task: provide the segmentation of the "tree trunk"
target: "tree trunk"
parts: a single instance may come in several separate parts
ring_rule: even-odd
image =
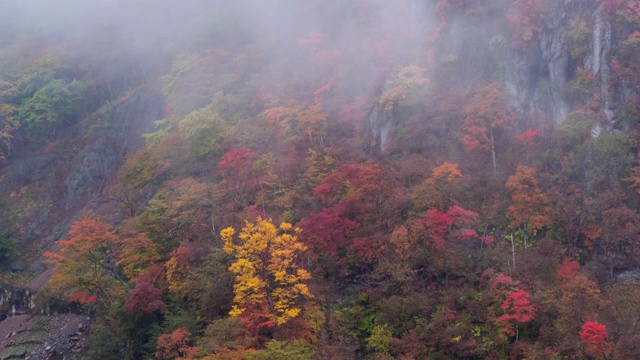
[[[492,159],[493,163],[494,175],[495,177],[497,174],[497,166],[496,155],[494,137],[492,129],[490,132],[491,147]]]
[[[515,270],[515,245],[513,233],[512,232],[510,237],[511,241],[512,255],[513,273]]]

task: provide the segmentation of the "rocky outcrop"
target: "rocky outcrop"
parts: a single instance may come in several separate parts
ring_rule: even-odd
[[[0,286],[0,321],[12,316],[24,314],[32,307],[32,297],[30,291],[27,289],[22,289],[6,286]]]
[[[17,359],[67,359],[80,358],[84,350],[84,343],[88,335],[91,321],[85,316],[69,314],[62,314],[51,316],[38,316],[24,315],[13,317],[4,321],[0,322],[0,360]]]
[[[551,117],[556,123],[562,122],[566,116],[570,108],[562,95],[562,91],[567,83],[570,63],[570,55],[563,38],[561,30],[566,24],[568,20],[562,4],[553,5],[559,8],[552,12],[549,18],[544,19],[538,35],[538,41],[535,47],[512,50],[507,55],[506,62],[505,87],[508,93],[511,106],[519,112],[535,114],[539,118]]]
[[[611,70],[609,66],[612,54],[613,43],[612,28],[603,13],[603,6],[597,1],[585,2],[553,2],[552,8],[544,18],[537,34],[537,43],[531,48],[512,50],[507,57],[506,66],[505,84],[510,100],[510,105],[519,112],[533,114],[541,120],[550,118],[556,123],[561,123],[572,109],[572,104],[566,97],[566,89],[570,81],[574,78],[578,68],[585,68],[594,78],[596,88],[601,100],[602,123],[597,125],[593,133],[596,137],[602,130],[611,131],[616,120],[616,108],[617,104],[616,93],[611,82]],[[567,35],[573,25],[571,21],[577,19],[578,14],[587,19],[592,30],[587,51],[575,58],[576,53],[571,53],[570,42]]]
[[[132,154],[145,144],[141,134],[154,130],[154,121],[162,117],[163,98],[159,91],[146,86],[124,93],[118,100],[107,104],[95,113],[76,124],[59,131],[47,144],[36,144],[13,157],[9,165],[0,170],[0,195],[11,200],[13,228],[23,242],[22,247],[36,240],[42,240],[45,248],[64,234],[68,224],[86,210],[86,205],[99,196],[106,182],[114,176],[128,154]]]
[[[602,5],[594,13],[594,22],[593,37],[590,46],[591,53],[584,59],[584,66],[596,76],[603,104],[602,107],[607,122],[608,130],[611,130],[611,126],[615,123],[615,97],[610,80],[611,70],[609,66],[612,44],[612,33],[611,24],[604,20],[602,12]]]
[[[639,285],[640,285],[640,270],[636,269],[634,270],[630,270],[619,273],[615,278],[619,281],[624,281]]]
[[[369,118],[369,125],[371,133],[373,140],[377,146],[377,150],[381,151],[383,153],[387,151],[389,140],[390,131],[392,127],[393,123],[393,118],[385,114],[381,106],[377,104],[371,111]]]
[[[563,11],[555,11],[552,16],[544,21],[539,33],[537,47],[512,50],[508,53],[506,60],[506,69],[505,84],[512,106],[519,112],[535,114],[539,118],[549,117],[558,123],[564,120],[569,111],[569,106],[561,94],[567,82],[567,76],[570,60],[569,52],[564,43],[561,29],[567,20]]]
[[[108,109],[94,115],[94,119],[79,127],[78,134],[89,134],[86,139],[84,148],[74,157],[74,166],[63,181],[64,187],[61,206],[65,210],[76,209],[100,192],[106,181],[111,178],[123,162],[126,155],[135,153],[143,144],[142,133],[153,131],[153,122],[162,117],[162,110],[163,100],[160,94],[145,88],[126,95]]]

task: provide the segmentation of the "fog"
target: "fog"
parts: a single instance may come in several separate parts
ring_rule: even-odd
[[[289,71],[292,66],[304,66],[309,60],[293,56],[300,44],[299,40],[313,32],[321,34],[318,43],[312,45],[318,50],[338,49],[354,65],[373,68],[381,58],[375,42],[384,39],[389,52],[383,56],[393,57],[394,62],[407,65],[425,57],[425,32],[434,22],[430,16],[433,5],[426,1],[411,0],[397,1],[308,1],[278,0],[205,1],[201,0],[182,1],[168,0],[153,1],[147,0],[129,1],[97,0],[93,1],[69,0],[52,1],[42,0],[10,1],[2,0],[0,6],[3,10],[0,16],[1,44],[10,44],[28,39],[42,49],[51,46],[62,47],[64,51],[82,53],[95,57],[132,56],[141,61],[158,61],[158,56],[168,63],[176,53],[189,51],[195,47],[241,48],[251,43],[265,50],[273,75],[278,76]],[[362,53],[363,48],[372,50]]]

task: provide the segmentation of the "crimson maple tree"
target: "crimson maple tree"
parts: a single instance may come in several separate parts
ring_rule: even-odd
[[[258,159],[259,154],[245,147],[240,147],[236,148],[232,148],[223,155],[216,167],[220,173],[223,180],[225,195],[244,208],[251,202],[251,195],[259,188],[260,184],[258,177],[254,169],[254,162]]]
[[[139,311],[143,313],[164,312],[166,308],[166,306],[162,300],[162,291],[154,286],[153,281],[149,276],[144,274],[136,277],[134,288],[128,293],[124,307],[128,311]]]
[[[608,333],[605,325],[596,322],[587,321],[583,325],[579,333],[581,339],[586,348],[585,353],[590,356],[597,356],[601,355],[605,357],[613,351],[613,347],[612,343],[607,341]]]
[[[322,252],[337,260],[341,258],[345,261],[346,250],[349,246],[349,238],[353,237],[353,233],[359,226],[359,224],[345,216],[345,207],[337,204],[336,206],[324,209],[318,213],[312,213],[300,222],[300,227],[304,230],[299,237],[316,252]]]
[[[527,323],[533,320],[536,316],[537,308],[532,305],[529,300],[530,294],[524,290],[518,290],[508,294],[507,299],[502,303],[501,308],[504,312],[504,314],[497,318],[497,323],[501,325],[504,332],[512,336],[516,336],[516,340],[518,339],[519,331],[517,325],[523,323]],[[513,330],[514,325],[511,320],[515,321],[515,331]]]

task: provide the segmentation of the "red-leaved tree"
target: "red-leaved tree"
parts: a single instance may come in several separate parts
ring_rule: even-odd
[[[581,339],[586,348],[585,353],[589,356],[598,356],[602,355],[606,359],[609,354],[613,351],[613,344],[605,339],[608,337],[606,326],[595,322],[588,321],[583,324],[581,331],[579,333]]]
[[[253,164],[258,159],[259,154],[245,147],[240,147],[231,149],[224,154],[216,167],[224,181],[225,187],[225,191],[228,196],[243,207],[246,207],[250,201],[250,195],[257,190],[260,185]]]
[[[561,280],[569,280],[573,278],[577,275],[580,266],[578,262],[569,258],[565,258],[561,264],[557,271],[557,277]]]
[[[135,287],[128,293],[124,307],[128,312],[138,311],[145,313],[152,313],[156,312],[163,313],[167,307],[162,300],[163,291],[159,288],[156,285],[160,277],[164,275],[164,266],[161,264],[154,264],[148,268],[145,274],[139,275],[135,280]]]
[[[507,299],[502,303],[501,308],[505,313],[497,319],[497,323],[501,326],[505,334],[513,336],[515,335],[517,341],[519,333],[518,324],[527,323],[536,318],[537,309],[529,302],[529,293],[524,290],[518,290],[508,294]]]

